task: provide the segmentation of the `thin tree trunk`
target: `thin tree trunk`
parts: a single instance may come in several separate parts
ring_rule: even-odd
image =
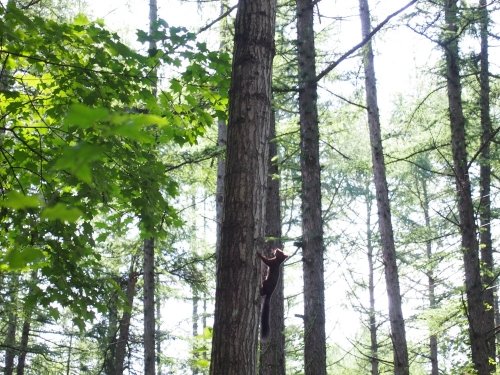
[[[313,0],[297,0],[297,42],[299,78],[299,102],[300,124],[301,155],[302,197],[302,238],[304,289],[304,370],[306,375],[319,375],[326,374],[326,352],[324,278],[324,257],[323,226],[321,206],[321,190],[319,152],[319,128],[318,123],[315,48],[313,21]]]
[[[104,359],[103,369],[106,374],[116,374],[115,364],[116,350],[116,339],[118,328],[118,295],[112,295],[108,303],[108,314],[107,319],[108,321],[106,342],[107,346]],[[116,278],[120,285],[124,282],[119,278]]]
[[[155,303],[154,299],[155,295],[154,268],[154,238],[145,239],[143,248],[144,258],[143,268],[144,272],[144,299],[143,303],[144,313],[144,367],[145,375],[155,375]]]
[[[461,235],[461,248],[463,255],[465,278],[465,285],[467,300],[467,315],[469,322],[469,334],[472,360],[478,375],[489,375],[494,367],[489,364],[488,334],[493,333],[488,331],[485,321],[484,295],[481,280],[479,260],[479,250],[477,238],[473,204],[471,194],[471,187],[468,169],[465,132],[465,120],[462,107],[461,87],[459,63],[457,0],[447,0],[444,7],[446,26],[446,32],[443,45],[446,57],[446,72],[451,134],[451,142],[459,215],[459,223]]]
[[[155,264],[154,249],[155,238],[151,237],[144,240],[143,247],[143,251],[144,257],[143,261],[144,283],[144,299],[143,303],[144,313],[144,375],[155,375],[155,288],[155,283],[154,266]],[[157,0],[149,0],[149,33],[150,37],[149,50],[149,55],[153,57],[156,53],[156,42],[153,36],[155,31],[158,18],[157,9]],[[155,78],[152,87],[153,94],[156,95],[157,87],[157,79]]]
[[[227,125],[225,119],[219,118],[217,122],[218,128],[218,132],[217,145],[219,149],[225,151],[217,158],[217,170],[216,193],[216,221],[217,225],[216,230],[216,252],[219,252],[221,241],[221,235],[223,212],[224,190],[224,184],[226,165],[226,158],[227,132]],[[221,0],[221,5],[220,12],[221,16],[225,12],[227,4],[227,0]],[[221,51],[225,50],[226,48],[225,40],[223,35],[221,35],[221,42],[219,47]],[[227,24],[224,20],[223,31],[228,32],[227,28]]]
[[[17,375],[23,375],[25,370],[26,357],[28,350],[29,337],[31,325],[31,310],[29,309],[25,312],[26,316],[24,318],[21,337],[19,352],[17,367]]]
[[[391,217],[382,141],[378,106],[373,52],[371,42],[366,43],[364,59],[366,102],[367,106],[374,179],[377,200],[379,224],[383,257],[387,292],[389,304],[389,313],[394,361],[394,374],[399,375],[409,375],[409,366],[405,327],[402,311],[402,300],[400,290],[398,270]],[[363,38],[367,37],[371,30],[368,0],[359,0]]]
[[[224,193],[225,165],[226,161],[225,152],[221,156],[218,157],[217,165],[216,200],[216,219],[217,223],[216,234],[216,251],[218,252],[220,248],[221,242],[222,221],[223,217]],[[217,143],[219,148],[223,149],[225,151],[227,142],[227,125],[224,120],[220,119],[218,121],[218,138]]]
[[[198,308],[200,299],[198,295],[198,291],[194,288],[192,288],[192,334],[194,339],[198,335],[198,323],[199,317]],[[193,363],[199,358],[199,353],[197,352],[196,339],[193,340]],[[197,375],[199,373],[197,368],[194,363],[191,367],[191,371],[193,375]]]
[[[487,0],[480,0],[480,12],[481,16],[480,27],[481,43],[480,66],[480,105],[482,133],[482,148],[480,158],[480,206],[479,210],[480,226],[480,239],[481,259],[483,267],[484,303],[488,307],[485,312],[486,328],[488,335],[487,345],[489,349],[489,356],[492,361],[490,369],[494,372],[495,368],[494,361],[496,357],[495,334],[493,334],[495,327],[495,297],[496,289],[495,284],[493,250],[491,228],[491,199],[490,195],[491,177],[490,146],[492,131],[490,112],[489,58],[488,43],[489,13],[488,15]]]
[[[8,322],[7,333],[4,341],[6,349],[5,358],[4,375],[13,375],[14,365],[15,351],[16,341],[17,319],[17,315],[15,310],[15,306],[11,306],[8,315]]]
[[[23,375],[25,370],[26,360],[26,356],[28,352],[28,348],[30,333],[32,318],[33,311],[33,307],[26,305],[24,308],[24,319],[22,328],[20,344],[19,349],[19,353],[17,365],[17,375]],[[30,280],[30,287],[29,285],[28,295],[32,295],[34,287],[38,282],[37,270],[31,271]],[[32,232],[32,244],[36,242],[33,238],[37,237],[36,236],[36,232]]]
[[[4,342],[6,348],[5,355],[5,360],[4,375],[12,375],[14,370],[14,360],[16,353],[15,346],[16,348],[16,335],[18,318],[17,311],[17,300],[19,281],[19,274],[12,274],[10,277],[10,281],[8,287],[9,292],[8,295],[10,296],[9,301],[3,301],[8,310],[8,322],[7,333]]]
[[[116,343],[115,356],[115,375],[123,375],[124,369],[124,364],[126,353],[127,345],[129,341],[129,336],[130,322],[132,313],[133,303],[136,291],[137,274],[135,270],[135,265],[136,259],[132,256],[130,268],[128,275],[126,290],[126,294],[127,302],[121,319],[119,323],[119,335]]]
[[[373,198],[371,193],[369,183],[365,190],[367,215],[366,227],[367,245],[367,255],[369,271],[368,290],[369,288],[369,319],[370,341],[370,351],[371,375],[379,375],[378,341],[377,338],[377,327],[375,303],[374,265],[373,254],[373,242],[372,238],[373,236],[371,220],[372,202]]]
[[[428,288],[429,308],[432,309],[436,308],[435,287],[434,269],[431,265],[433,261],[432,258],[432,242],[430,239],[426,241],[426,256],[429,267],[426,273],[428,281]],[[422,209],[424,214],[425,226],[429,233],[431,229],[430,214],[429,215],[430,203],[427,188],[427,183],[426,176],[419,177],[422,188],[422,194],[421,201]],[[438,356],[438,344],[436,335],[431,332],[429,339],[430,356],[431,366],[431,375],[439,375]]]
[[[269,337],[267,341],[261,341],[260,364],[259,375],[285,375],[286,371],[285,364],[284,303],[284,275],[282,274],[271,299],[270,314],[270,326],[272,327]],[[276,124],[273,110],[270,130],[268,178],[266,215],[266,228],[267,246],[268,250],[276,248],[282,248],[283,244],[281,240],[281,206],[279,188],[280,188],[278,163],[276,159],[277,154],[276,135]],[[270,252],[266,253],[269,257]]]
[[[229,103],[229,113],[226,172],[221,244],[217,257],[216,297],[211,365],[210,371],[211,375],[252,375],[256,373],[259,312],[260,308],[260,274],[261,262],[255,253],[262,250],[264,244],[268,149],[268,141],[271,116],[271,82],[276,6],[276,0],[240,0],[236,17],[232,73]]]

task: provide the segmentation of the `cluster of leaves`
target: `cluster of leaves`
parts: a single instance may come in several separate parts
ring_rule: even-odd
[[[178,193],[177,182],[166,174],[165,150],[175,145],[194,144],[212,122],[214,116],[224,114],[227,101],[226,79],[229,69],[229,56],[209,51],[204,44],[196,43],[194,35],[160,22],[154,38],[162,41],[162,49],[152,56],[141,55],[123,44],[117,35],[106,30],[101,22],[91,22],[84,16],[78,16],[70,23],[62,23],[23,12],[10,1],[7,7],[0,10],[0,59],[2,68],[0,80],[0,273],[38,270],[39,282],[28,298],[30,304],[49,306],[56,304],[69,307],[75,312],[80,326],[94,315],[94,309],[105,311],[108,292],[119,289],[112,277],[107,277],[97,249],[110,233],[124,233],[128,224],[140,222],[141,234],[161,233],[168,225],[179,224],[179,218],[168,201]],[[158,99],[154,93],[156,66],[165,62],[181,68],[182,57],[190,59],[179,77],[171,80],[170,89],[161,92]],[[180,58],[173,58],[177,50]]]

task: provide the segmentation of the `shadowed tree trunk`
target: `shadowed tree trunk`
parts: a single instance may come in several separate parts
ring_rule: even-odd
[[[217,253],[216,298],[210,374],[215,375],[255,375],[257,371],[257,351],[260,302],[260,260],[256,255],[256,251],[262,251],[264,244],[269,129],[271,118],[271,83],[276,7],[276,0],[240,0],[236,17],[232,73],[229,100],[229,110],[223,214],[220,248]]]
[[[286,370],[285,365],[284,304],[284,289],[283,285],[284,275],[282,274],[271,299],[270,310],[270,327],[272,327],[268,340],[261,342],[260,362],[259,375],[285,375]],[[273,111],[270,131],[268,179],[266,217],[267,256],[271,256],[269,249],[282,248],[283,244],[281,240],[281,207],[279,188],[280,188],[278,163],[275,159],[277,155],[277,151],[275,127],[276,123]],[[281,271],[284,273],[284,266]]]
[[[9,302],[3,301],[8,310],[8,316],[7,331],[4,342],[5,346],[5,358],[4,375],[12,375],[14,368],[14,361],[16,353],[15,346],[16,348],[16,336],[18,316],[17,315],[17,300],[19,280],[19,274],[12,274],[10,277],[10,281],[8,287],[8,294],[10,298]]]
[[[326,349],[324,291],[324,257],[323,226],[321,206],[321,191],[319,149],[319,128],[318,123],[315,48],[313,22],[314,17],[312,0],[297,0],[297,49],[299,81],[299,104],[301,151],[302,201],[302,238],[304,289],[304,370],[306,375],[326,375]]]
[[[155,375],[155,319],[155,278],[154,267],[155,263],[154,250],[155,239],[152,237],[144,239],[143,248],[144,296],[143,304],[144,314],[144,371],[145,375]],[[156,43],[153,36],[157,26],[158,15],[157,14],[157,0],[149,0],[149,34],[151,37],[149,45],[149,53],[151,57],[156,54]],[[157,79],[155,79],[151,89],[156,96],[157,86]],[[152,231],[147,234],[151,236]]]
[[[25,371],[26,361],[26,357],[28,350],[29,337],[30,333],[31,323],[31,311],[27,311],[23,322],[21,338],[19,352],[16,375],[23,375]]]
[[[393,347],[394,369],[394,375],[409,375],[409,366],[405,327],[402,311],[402,300],[400,290],[398,269],[392,224],[390,207],[381,134],[380,120],[377,99],[377,94],[373,51],[370,41],[365,46],[364,62],[366,99],[372,156],[373,172],[377,203],[379,224],[387,292],[389,304],[389,314]],[[359,3],[363,37],[367,37],[371,30],[369,6],[367,0],[360,0]]]
[[[19,352],[17,364],[17,375],[22,375],[25,373],[26,363],[26,356],[28,352],[28,348],[31,326],[33,311],[33,306],[29,305],[25,305],[23,314],[23,321],[20,344],[19,347]],[[28,296],[33,294],[34,287],[38,282],[37,270],[31,272],[29,285]]]
[[[442,45],[444,49],[446,58],[446,73],[451,135],[451,144],[453,159],[453,170],[455,177],[459,223],[465,275],[465,285],[467,300],[467,315],[469,322],[469,334],[472,360],[478,375],[489,375],[494,368],[489,362],[488,334],[492,334],[486,324],[484,297],[481,280],[479,260],[479,248],[476,236],[476,229],[474,208],[471,195],[471,188],[468,167],[465,132],[465,119],[462,107],[461,86],[459,62],[458,29],[458,9],[456,0],[446,0],[444,5],[446,28]]]
[[[119,333],[115,350],[115,362],[114,366],[116,375],[122,375],[124,371],[124,364],[129,337],[130,323],[132,313],[133,303],[136,291],[137,273],[135,270],[135,264],[136,260],[134,256],[132,256],[130,268],[128,275],[126,289],[126,305],[121,319],[119,323]]]
[[[490,351],[489,354],[490,359],[496,359],[495,333],[493,334],[495,326],[495,291],[496,293],[494,270],[493,250],[491,228],[491,199],[490,194],[491,178],[490,145],[492,134],[492,127],[490,113],[489,57],[488,42],[489,15],[486,0],[480,0],[480,29],[481,43],[480,66],[480,107],[482,134],[481,140],[482,146],[480,158],[480,205],[479,209],[480,227],[480,240],[481,258],[483,269],[484,301],[486,308],[485,314],[486,324],[488,332],[488,340],[487,344]],[[491,371],[495,369],[492,362]]]

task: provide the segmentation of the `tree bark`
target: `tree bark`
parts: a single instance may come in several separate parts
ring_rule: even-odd
[[[377,327],[375,303],[374,263],[373,256],[373,236],[371,220],[372,202],[373,198],[371,193],[369,184],[368,183],[365,191],[367,215],[366,227],[367,245],[367,256],[369,271],[368,290],[369,288],[369,320],[370,342],[370,351],[371,375],[379,375],[378,341],[377,338]]]
[[[16,353],[15,347],[16,345],[16,336],[18,316],[17,313],[17,299],[19,283],[19,274],[13,274],[10,276],[10,280],[8,287],[10,297],[10,301],[3,301],[8,310],[8,324],[7,331],[4,342],[6,348],[5,353],[5,360],[4,375],[12,375],[14,370],[14,360]]]
[[[232,73],[229,103],[229,115],[223,217],[220,248],[217,254],[216,300],[210,374],[215,375],[254,375],[257,370],[257,350],[260,301],[260,274],[261,262],[256,255],[256,251],[262,251],[265,231],[265,216],[269,130],[271,117],[271,83],[276,7],[276,0],[240,0],[236,17]]]
[[[126,297],[127,299],[125,308],[121,319],[119,323],[119,335],[116,343],[115,356],[115,362],[114,366],[116,375],[122,375],[124,371],[124,364],[126,353],[127,345],[129,341],[129,336],[130,322],[132,313],[133,303],[136,291],[137,273],[135,270],[135,257],[132,256],[130,268],[128,275],[126,289]]]
[[[471,346],[471,354],[473,363],[478,375],[486,375],[491,373],[492,367],[489,362],[488,334],[493,332],[488,332],[485,319],[484,295],[481,280],[479,260],[479,250],[477,238],[473,204],[471,194],[471,187],[468,169],[465,132],[465,120],[462,107],[461,86],[459,63],[457,0],[447,0],[444,5],[446,28],[443,44],[446,58],[446,73],[451,135],[451,144],[453,159],[453,170],[455,177],[457,200],[459,215],[459,223],[465,275],[465,285],[467,300],[467,315],[469,322],[469,335]]]
[[[155,350],[155,280],[154,267],[155,263],[154,250],[154,237],[144,239],[143,248],[144,296],[143,306],[144,310],[144,375],[155,375],[155,359],[156,355]],[[153,36],[155,31],[158,18],[157,9],[157,0],[149,0],[149,33],[150,37],[149,50],[149,55],[153,57],[156,53],[156,42]],[[157,79],[156,72],[152,86],[152,92],[156,96],[157,88]]]
[[[492,134],[492,127],[490,113],[489,57],[488,44],[488,34],[489,16],[486,0],[480,0],[480,29],[481,43],[480,66],[480,109],[482,133],[481,140],[482,148],[480,158],[480,205],[479,209],[480,229],[480,239],[481,259],[483,268],[484,302],[486,307],[485,316],[486,329],[489,333],[487,345],[489,349],[489,355],[490,359],[495,359],[496,355],[495,334],[493,334],[495,327],[495,297],[496,291],[494,269],[493,250],[491,228],[491,199],[490,195],[491,177],[490,145]],[[492,360],[490,369],[494,372],[495,368],[495,361]]]
[[[286,371],[285,364],[284,305],[284,267],[282,267],[282,274],[271,299],[270,308],[270,326],[272,327],[269,337],[267,341],[261,341],[260,362],[259,375],[285,375]],[[269,155],[266,218],[267,256],[271,255],[269,250],[276,248],[282,248],[283,244],[281,240],[281,205],[279,189],[280,189],[278,163],[275,159],[277,155],[275,120],[274,111],[272,115],[270,132]]]
[[[306,375],[319,375],[326,374],[326,348],[324,290],[324,255],[323,226],[321,206],[321,190],[319,152],[319,133],[317,103],[317,94],[315,48],[313,21],[313,0],[297,0],[297,42],[299,85],[299,107],[301,152],[302,200],[302,238],[304,289],[304,370]]]
[[[22,328],[22,332],[21,337],[19,352],[17,367],[17,375],[23,375],[25,370],[26,357],[28,350],[29,337],[30,333],[31,323],[31,310],[27,309]]]
[[[430,239],[426,241],[426,254],[428,265],[428,270],[426,271],[428,282],[428,290],[429,308],[432,309],[436,308],[435,287],[435,283],[434,270],[432,265],[433,261],[432,256],[432,242]],[[424,215],[425,226],[429,233],[431,229],[430,214],[429,215],[430,204],[427,187],[427,181],[426,176],[420,176],[417,182],[421,184],[422,189],[421,196],[421,205]],[[431,333],[429,337],[429,343],[431,367],[431,375],[439,375],[438,356],[438,346],[437,337],[435,334]]]
[[[143,251],[144,257],[143,269],[144,275],[144,298],[143,302],[144,316],[144,367],[145,375],[155,375],[155,300],[154,302],[155,292],[154,265],[154,238],[144,239]]]
[[[409,366],[405,327],[402,311],[402,300],[400,290],[398,270],[391,215],[381,133],[380,120],[378,106],[373,52],[371,42],[367,42],[365,49],[364,59],[365,81],[365,88],[372,157],[374,181],[377,201],[379,223],[387,292],[389,304],[389,311],[394,361],[394,374],[399,375],[409,375]],[[371,29],[369,8],[367,0],[360,0],[359,3],[363,37],[368,37]]]

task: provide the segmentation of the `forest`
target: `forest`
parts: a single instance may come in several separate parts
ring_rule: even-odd
[[[500,374],[500,323],[498,247],[500,236],[500,2],[496,0],[143,0],[0,0],[0,369],[7,375],[145,374],[240,375],[481,375]]]

